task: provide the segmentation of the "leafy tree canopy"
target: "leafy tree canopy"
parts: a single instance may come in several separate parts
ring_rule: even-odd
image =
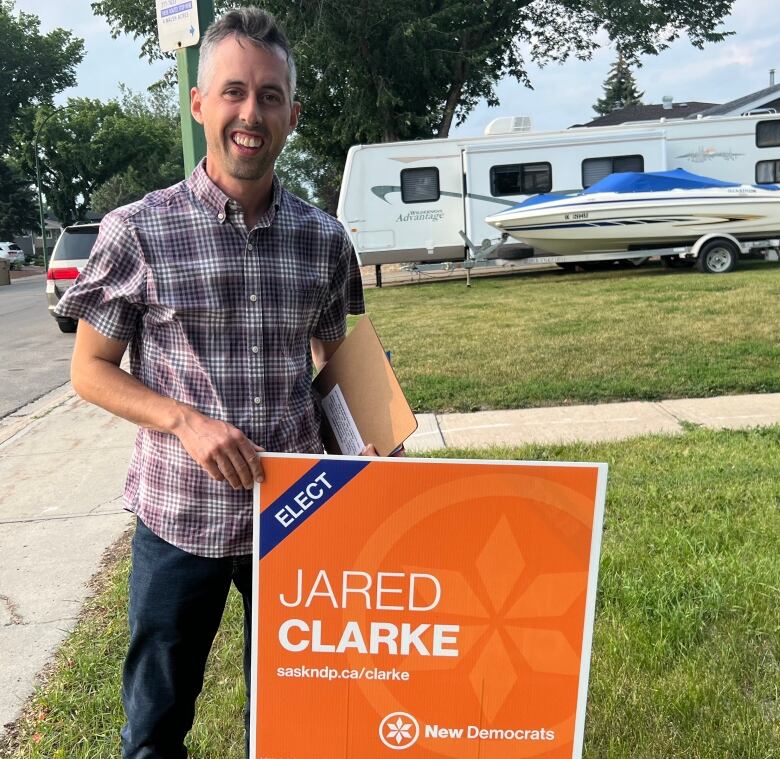
[[[178,104],[170,93],[157,89],[145,95],[133,92],[121,85],[122,92],[121,107],[125,119],[152,125],[160,138],[151,154],[147,154],[148,144],[143,146],[129,165],[96,188],[90,199],[90,206],[93,211],[104,214],[120,206],[139,200],[150,191],[170,186],[183,178],[184,172]]]
[[[37,16],[22,12],[15,14],[13,0],[0,0],[0,70],[2,77],[0,84],[0,155],[6,150],[13,123],[25,107],[38,104],[50,103],[53,95],[76,83],[75,69],[84,56],[83,41],[74,37],[70,31],[57,29],[43,35],[40,31],[40,22]]]
[[[643,92],[639,92],[636,81],[629,65],[623,56],[622,51],[618,50],[618,59],[612,66],[609,74],[603,86],[604,92],[603,98],[599,98],[593,108],[600,115],[605,115],[615,110],[642,103]]]
[[[490,0],[478,4],[470,0],[306,0],[268,0],[262,5],[279,18],[293,43],[300,70],[300,88],[307,108],[316,103],[316,116],[341,114],[334,137],[368,141],[447,134],[454,116],[462,120],[482,97],[497,105],[495,84],[508,74],[529,85],[526,69],[529,60],[542,64],[575,56],[587,59],[597,47],[596,34],[603,27],[630,63],[641,54],[657,54],[683,33],[698,47],[721,40],[729,33],[717,30],[735,0]],[[151,59],[164,57],[157,46],[155,5],[134,0],[97,0],[91,4],[95,12],[106,17],[115,36],[125,32],[142,40],[142,54]],[[217,13],[239,5],[254,5],[254,0],[215,0]]]
[[[337,201],[337,199],[321,197],[318,190],[327,185],[328,179],[325,175],[329,169],[328,165],[304,149],[300,135],[296,133],[289,138],[283,151],[276,162],[275,170],[285,188],[300,198],[312,204],[323,208]]]
[[[172,163],[160,164],[153,160],[129,166],[121,172],[116,174],[99,186],[92,194],[90,200],[90,210],[103,215],[119,207],[139,200],[152,190],[169,186],[182,179],[182,168]]]
[[[29,183],[14,164],[6,159],[0,159],[0,240],[11,240],[16,236],[24,233],[35,227],[38,223],[37,210],[33,193]]]
[[[53,213],[65,224],[84,220],[94,191],[113,177],[133,167],[133,187],[142,195],[150,190],[170,184],[183,176],[183,167],[178,114],[161,93],[144,97],[125,90],[122,101],[102,102],[85,98],[70,98],[65,106],[58,109],[41,108],[21,125],[16,134],[18,161],[29,172],[34,172],[33,133],[46,120],[40,131],[39,141],[42,190]]]

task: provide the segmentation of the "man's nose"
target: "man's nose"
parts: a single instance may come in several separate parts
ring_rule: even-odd
[[[260,123],[261,119],[261,115],[258,101],[255,95],[251,94],[244,99],[242,106],[240,116],[243,122],[250,127],[254,126]]]

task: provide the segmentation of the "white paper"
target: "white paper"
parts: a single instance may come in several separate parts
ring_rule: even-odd
[[[360,455],[365,445],[352,417],[340,388],[337,383],[328,394],[322,398],[322,409],[328,421],[343,455]]]

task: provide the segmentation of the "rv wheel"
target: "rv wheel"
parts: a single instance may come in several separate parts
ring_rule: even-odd
[[[713,239],[703,245],[696,260],[697,267],[700,272],[707,273],[717,274],[730,272],[735,268],[739,251],[735,244],[729,240],[724,240]]]

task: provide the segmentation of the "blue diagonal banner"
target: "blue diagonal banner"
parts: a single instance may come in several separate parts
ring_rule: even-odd
[[[356,476],[369,464],[370,460],[363,461],[331,459],[323,459],[310,469],[260,514],[260,559],[265,556],[324,505],[327,501]]]

